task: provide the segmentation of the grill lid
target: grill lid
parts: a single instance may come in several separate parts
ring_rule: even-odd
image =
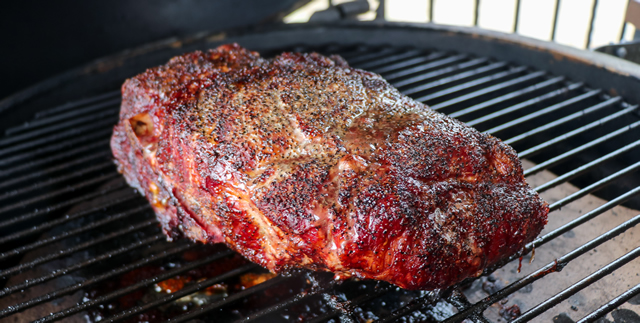
[[[317,322],[333,319],[388,322],[398,320],[459,322],[466,317],[478,323],[508,318],[516,321],[545,320],[563,316],[596,318],[618,307],[614,315],[626,315],[635,308],[626,301],[639,293],[640,245],[632,236],[640,233],[638,212],[619,205],[637,208],[640,131],[635,97],[628,95],[614,96],[610,88],[593,87],[608,80],[575,77],[582,74],[605,76],[613,84],[634,72],[597,67],[593,61],[579,63],[585,71],[564,74],[556,72],[563,61],[540,69],[541,57],[523,65],[520,56],[505,60],[504,55],[482,55],[505,39],[476,39],[482,47],[453,51],[450,47],[464,47],[475,34],[451,35],[447,45],[426,40],[444,37],[437,28],[424,29],[387,24],[388,28],[353,26],[288,28],[244,34],[224,39],[219,36],[184,42],[186,48],[152,47],[149,51],[102,62],[102,73],[76,71],[3,103],[12,110],[26,109],[30,116],[10,125],[4,118],[1,125],[6,134],[0,140],[0,275],[3,279],[0,292],[0,316],[18,321],[92,318],[113,321],[215,319],[221,321],[290,321],[300,319]],[[517,256],[447,291],[408,292],[384,283],[369,281],[334,282],[329,274],[303,272],[272,278],[256,265],[247,262],[224,247],[195,245],[187,241],[166,242],[146,201],[128,187],[111,162],[108,140],[119,111],[119,86],[124,78],[140,72],[140,67],[159,64],[179,52],[236,40],[266,56],[286,50],[313,51],[341,54],[351,65],[381,74],[404,93],[481,130],[500,137],[519,151],[529,183],[551,204],[550,222],[539,238],[527,246],[520,274]],[[511,53],[528,50],[531,57],[549,52],[520,46]],[[367,34],[370,38],[338,38],[338,31],[350,36]],[[425,40],[415,45],[415,35],[422,35]],[[626,93],[625,87],[613,88],[616,93]],[[534,252],[536,260],[527,265]],[[56,104],[73,98],[72,103]]]

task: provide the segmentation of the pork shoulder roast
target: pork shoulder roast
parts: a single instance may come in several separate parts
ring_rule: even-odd
[[[124,82],[119,124],[115,125],[111,145],[117,165],[129,184],[147,197],[168,237],[183,236],[206,243],[224,243],[255,263],[277,273],[297,268],[334,272],[337,278],[355,277],[387,281],[406,289],[435,289],[450,286],[517,252],[540,233],[547,221],[548,205],[526,184],[520,162],[512,147],[405,96],[376,74],[352,68],[339,56],[326,57],[318,54],[285,53],[268,60],[233,43],[209,51],[184,54]]]

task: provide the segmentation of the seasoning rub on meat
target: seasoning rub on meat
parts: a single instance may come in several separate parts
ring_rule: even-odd
[[[148,198],[167,236],[176,237],[182,234],[191,239],[207,243],[224,242],[242,255],[276,273],[297,267],[334,272],[338,278],[360,277],[387,281],[407,289],[432,289],[450,286],[517,252],[539,234],[546,222],[548,206],[526,183],[516,151],[492,136],[484,134],[402,95],[379,75],[349,67],[343,59],[315,54],[286,53],[269,60],[232,43],[207,52],[194,52],[173,58],[165,65],[151,69],[124,82],[120,122],[115,126],[111,144],[115,159],[126,180]]]

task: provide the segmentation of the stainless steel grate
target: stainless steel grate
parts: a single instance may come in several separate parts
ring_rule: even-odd
[[[147,202],[128,188],[110,160],[109,138],[119,110],[119,92],[111,92],[40,111],[24,124],[9,128],[0,140],[0,248],[0,318],[46,322],[84,315],[98,321],[170,320],[177,323],[198,318],[226,321],[313,321],[344,320],[385,322],[404,321],[487,322],[493,319],[485,310],[538,280],[564,279],[554,274],[579,257],[591,257],[592,250],[635,227],[640,221],[640,215],[619,222],[616,226],[534,270],[476,300],[471,300],[469,289],[488,280],[496,270],[515,266],[518,256],[511,257],[476,280],[470,279],[444,292],[406,292],[382,282],[337,282],[322,274],[298,273],[269,279],[264,282],[200,302],[183,300],[220,283],[234,285],[243,274],[265,272],[253,263],[242,263],[212,276],[205,276],[167,294],[152,291],[159,283],[210,266],[224,266],[235,254],[222,247],[192,261],[178,261],[184,254],[207,248],[185,241],[165,242]],[[298,47],[291,50],[341,54],[353,66],[379,73],[404,93],[485,132],[498,136],[517,149],[521,158],[534,161],[526,170],[527,177],[552,171],[557,174],[534,187],[540,193],[570,182],[582,188],[551,201],[551,217],[559,217],[561,207],[570,207],[589,194],[599,194],[609,201],[589,208],[580,207],[582,214],[550,228],[526,247],[525,254],[538,249],[539,255],[565,234],[623,203],[637,208],[640,186],[627,183],[640,167],[639,155],[640,135],[637,107],[584,85],[550,73],[487,58],[454,53],[385,46],[379,47],[360,46]],[[640,242],[633,249],[536,305],[521,308],[523,314],[508,318],[516,322],[531,320],[624,265],[640,258]],[[640,293],[640,279],[624,282],[630,285],[623,294],[599,305],[582,320],[593,321]],[[131,283],[115,286],[127,275],[147,269],[148,273]],[[133,293],[144,294],[125,306],[122,299]],[[184,309],[167,309],[179,301]],[[54,301],[64,306],[48,306]]]

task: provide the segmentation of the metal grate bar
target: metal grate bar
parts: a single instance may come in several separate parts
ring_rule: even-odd
[[[409,95],[424,91],[453,82],[459,81],[485,73],[492,72],[507,67],[507,63],[501,62],[493,63],[489,65],[479,67],[469,71],[466,71],[443,78],[438,79],[434,81],[401,91],[404,95]],[[457,89],[460,90],[485,83],[489,82],[495,78],[501,78],[509,75],[502,75],[506,72],[504,70],[503,72],[475,80],[456,86]],[[458,68],[462,64],[432,72],[429,78],[437,77],[452,70],[458,70]],[[441,95],[444,95],[458,91],[453,89],[451,92],[442,92],[445,90],[435,93],[444,93]],[[405,81],[413,80],[417,78],[412,78]],[[412,82],[407,84],[408,85],[416,82]],[[521,71],[525,70],[523,67]]]
[[[549,206],[550,212],[558,209],[588,194],[592,192],[602,188],[610,184],[615,180],[621,177],[631,174],[639,169],[640,169],[640,161],[634,164],[627,167],[596,182],[554,203]]]
[[[528,321],[533,318],[583,289],[587,287],[626,264],[640,256],[640,247],[635,248],[635,249],[605,266],[572,285],[568,288],[539,304],[512,321],[513,323],[524,322]]]
[[[461,311],[444,321],[443,323],[447,323],[460,322],[471,314],[480,314],[489,306],[497,302],[501,299],[534,282],[544,277],[552,272],[559,271],[571,261],[619,235],[629,229],[640,223],[640,215],[631,219],[584,244],[559,258],[554,262],[548,264],[534,272],[512,283],[499,291],[488,296],[471,307]]]
[[[34,147],[52,142],[58,142],[63,139],[69,138],[69,137],[93,131],[102,126],[109,126],[109,129],[104,129],[111,132],[111,126],[113,126],[113,120],[105,119],[92,124],[88,124],[84,126],[74,128],[64,131],[58,132],[54,135],[46,136],[42,138],[21,143],[0,150],[0,155],[5,156],[10,153]],[[100,131],[101,135],[106,131]]]
[[[47,322],[65,317],[112,299],[123,296],[138,289],[167,279],[200,266],[234,254],[230,249],[189,263],[177,268],[170,270],[151,278],[143,280],[139,282],[89,301],[77,305],[60,312],[53,313],[48,316],[36,321],[37,322]]]
[[[544,76],[546,73],[543,71],[538,71],[507,81],[470,93],[448,100],[444,102],[433,105],[431,108],[436,111],[449,106],[475,98],[500,90],[532,80],[536,78]]]
[[[90,259],[84,262],[75,264],[71,266],[53,271],[49,275],[41,276],[27,280],[19,284],[5,288],[0,291],[0,297],[12,294],[18,291],[23,290],[32,286],[37,285],[58,277],[68,274],[72,272],[86,267],[95,263],[97,263],[131,251],[135,249],[149,245],[166,239],[166,236],[162,233],[161,233],[151,237],[137,241],[127,246],[121,247]]]
[[[450,117],[457,118],[468,114],[474,112],[478,111],[495,104],[504,102],[511,99],[527,94],[531,93],[549,86],[557,84],[561,82],[566,78],[560,76],[530,86],[495,98],[472,106],[468,108],[457,111],[449,114]]]
[[[354,46],[348,47],[341,45],[333,44],[327,45],[329,46],[318,48],[313,48],[314,51],[322,52],[326,52],[327,55],[335,54],[339,55],[344,58],[351,58],[364,55],[364,54],[377,53],[383,49],[381,46],[371,46],[363,44],[359,44]],[[295,51],[299,49],[308,52],[310,47],[304,45],[295,48]],[[283,51],[279,51],[276,53],[280,53]],[[390,48],[384,48],[388,50]]]
[[[245,297],[249,295],[254,294],[273,286],[279,284],[284,283],[287,279],[287,278],[280,276],[268,280],[258,285],[253,286],[245,290],[232,295],[225,298],[219,301],[196,309],[190,312],[174,318],[169,319],[167,322],[184,322],[199,316],[230,303],[234,302]]]
[[[455,306],[459,310],[463,310],[468,308],[472,306],[472,305],[463,293],[456,289],[455,288],[447,298],[446,296],[446,301],[451,304]],[[473,322],[484,323],[488,323],[490,322],[481,315],[470,315],[467,319]]]
[[[93,129],[85,135],[75,137],[75,139],[68,140],[55,144],[51,144],[41,148],[37,148],[23,153],[0,159],[0,166],[23,160],[24,159],[32,159],[36,156],[46,153],[55,152],[63,148],[74,145],[84,142],[103,139],[111,134],[111,129],[97,130]]]
[[[0,195],[0,201],[4,200],[11,197],[29,192],[47,186],[55,184],[74,178],[99,170],[114,166],[113,161],[107,161],[92,166],[81,169],[72,173],[57,177],[51,179],[18,189],[9,191],[2,195]]]
[[[406,51],[401,53],[368,61],[366,63],[358,64],[357,68],[364,69],[373,69],[380,66],[387,64],[395,63],[399,61],[404,59],[413,58],[419,55],[425,55],[426,53],[420,50],[412,50]]]
[[[115,221],[135,214],[142,210],[146,210],[149,206],[145,205],[124,212],[110,215],[102,219],[93,221],[83,226],[70,230],[58,235],[36,241],[32,243],[23,245],[22,246],[11,250],[7,252],[0,253],[0,260],[2,260],[12,256],[18,255],[45,245],[51,243],[77,235]]]
[[[19,171],[51,162],[57,161],[64,158],[71,156],[78,153],[87,151],[97,147],[104,146],[109,144],[109,140],[101,140],[88,145],[83,146],[75,149],[66,150],[61,153],[56,154],[52,155],[32,161],[26,162],[4,170],[0,170],[0,176],[4,176],[14,174]]]
[[[71,109],[74,109],[80,106],[94,103],[105,99],[109,99],[113,97],[120,97],[121,93],[120,89],[115,91],[109,92],[84,99],[79,100],[72,102],[59,106],[41,111],[35,114],[35,118],[40,118],[49,115],[64,111]]]
[[[639,140],[618,149],[608,154],[575,169],[541,185],[533,189],[538,192],[542,192],[554,187],[575,177],[587,171],[591,168],[600,164],[608,160],[618,156],[640,145],[640,140]]]
[[[58,251],[57,253],[38,258],[32,261],[25,263],[0,271],[0,277],[6,277],[9,275],[24,271],[35,266],[76,252],[88,248],[92,246],[124,235],[131,232],[137,231],[148,226],[157,225],[157,221],[154,217],[154,219],[147,220],[127,227],[121,230],[109,233],[103,236],[77,245],[73,247]]]
[[[16,177],[12,177],[11,179],[0,182],[0,188],[2,188],[13,185],[17,183],[23,182],[27,180],[36,178],[50,174],[60,170],[66,169],[74,166],[86,164],[94,159],[98,159],[106,157],[112,154],[107,150],[102,150],[85,156],[77,159],[72,160],[62,164],[37,171],[30,172],[21,176]]]
[[[397,288],[397,287],[389,284],[385,284],[385,285],[370,293],[359,296],[348,302],[352,305],[356,306],[362,303],[367,302],[389,292]],[[316,323],[323,322],[340,314],[344,312],[338,310],[334,310],[308,321],[308,323]]]
[[[540,246],[556,238],[574,228],[589,221],[597,216],[626,201],[640,193],[640,185],[634,189],[604,204],[581,216],[576,218],[544,235],[540,236],[530,243],[525,246],[525,250],[530,250]]]
[[[104,109],[105,107],[116,106],[120,103],[120,98],[118,98],[87,107],[39,119],[33,120],[22,125],[7,129],[7,134],[12,134],[25,131],[32,131],[36,128],[42,126],[54,123],[58,123],[63,120],[71,119],[84,114],[98,110]],[[118,113],[117,109],[111,109],[93,116]]]
[[[416,59],[428,57],[433,55],[433,53],[426,53],[422,51],[418,50],[414,50],[390,56],[384,57],[372,60],[362,64],[358,64],[357,68],[369,70],[373,70],[379,67],[390,64],[394,64],[400,61],[408,59]],[[441,56],[445,54],[437,53]]]
[[[179,290],[154,301],[149,302],[142,306],[136,306],[111,317],[104,319],[105,322],[116,322],[130,317],[138,313],[144,312],[158,306],[168,303],[172,301],[204,289],[226,279],[232,278],[256,268],[262,268],[253,262],[236,268],[218,276],[210,278]]]
[[[542,163],[536,165],[524,171],[525,176],[531,175],[539,172],[545,169],[547,169],[570,158],[575,155],[588,149],[596,146],[624,133],[636,128],[636,127],[640,126],[640,121],[639,121],[617,130],[599,138],[577,147],[560,155],[550,159]]]
[[[545,101],[570,92],[579,88],[583,86],[583,83],[572,83],[572,84],[557,90],[552,91],[543,95],[524,101],[509,107],[503,109],[478,118],[464,123],[468,124],[466,125],[473,126],[494,119],[525,108]]]
[[[65,179],[69,176],[62,176],[61,180],[54,179],[43,184],[41,183],[37,183],[32,186],[23,189],[10,191],[5,193],[4,195],[0,196],[0,201],[1,201],[14,196],[20,194],[34,190],[46,185],[54,184]],[[41,200],[45,196],[49,196],[52,194],[61,194],[68,191],[75,186],[66,186],[66,187],[59,189],[49,193],[45,193],[34,198],[18,202],[19,203],[26,201],[37,200]],[[72,175],[79,176],[92,171],[110,166],[112,166],[112,163],[105,163],[102,165],[96,165],[100,167],[92,167],[88,168],[87,167],[88,171],[81,170],[81,171],[73,173]],[[75,185],[82,185],[89,182],[92,182],[96,179],[92,179],[78,183]],[[118,174],[114,172],[110,172],[103,176],[112,177]],[[0,209],[1,214],[5,209]]]
[[[235,323],[241,323],[250,322],[267,315],[295,304],[303,300],[306,300],[308,296],[315,295],[317,294],[311,294],[303,292],[296,295],[295,296],[275,305],[262,310],[244,318],[239,320],[235,321]]]
[[[580,118],[591,113],[596,112],[604,108],[611,106],[620,102],[622,98],[618,97],[615,97],[590,107],[553,121],[517,136],[516,136],[504,141],[506,143],[510,145],[538,133],[540,133],[566,123]]]
[[[75,219],[80,218],[93,213],[104,210],[109,207],[125,202],[132,199],[137,196],[130,194],[118,199],[106,201],[92,208],[79,212],[64,216],[60,218],[43,223],[32,227],[0,238],[0,245],[4,243],[24,237],[47,229]]]
[[[316,51],[326,53],[329,55],[333,54],[342,56],[343,58],[348,57],[354,57],[360,55],[364,52],[368,51],[370,49],[363,46],[356,46],[356,47],[331,44],[332,45],[325,46],[320,49],[316,48],[311,48],[304,46],[300,47],[300,49],[303,49],[303,52]]]
[[[592,90],[583,94],[565,101],[558,103],[543,109],[539,110],[527,115],[513,120],[508,122],[485,131],[483,132],[493,134],[523,123],[555,111],[566,107],[570,105],[578,102],[584,100],[594,97],[600,94],[602,90]]]
[[[498,73],[455,86],[415,99],[417,101],[423,102],[464,90],[487,83],[508,77],[522,72],[526,70],[526,67],[518,67],[506,71],[502,71]],[[453,76],[439,81],[433,82],[434,86],[442,85],[450,82],[459,80],[458,75]],[[465,73],[467,77],[476,75],[489,68],[488,66]]]
[[[34,218],[60,209],[77,203],[97,197],[102,196],[117,190],[125,186],[125,182],[120,180],[117,184],[107,189],[101,190],[78,197],[66,200],[57,204],[49,206],[45,209],[41,209],[25,214],[8,219],[4,221],[0,222],[0,228],[2,228],[18,223],[33,219]]]
[[[374,323],[380,323],[397,322],[398,319],[411,313],[434,303],[434,297],[431,293],[427,293],[427,294],[418,298],[413,300],[408,304],[395,311],[390,315],[386,317],[374,321]]]
[[[101,113],[94,114],[71,120],[66,122],[58,123],[45,127],[24,132],[20,134],[7,137],[0,139],[0,145],[7,145],[30,139],[47,134],[54,133],[60,133],[67,132],[64,130],[74,130],[76,125],[80,124],[84,124],[95,119],[102,119],[111,115],[116,115],[117,111],[109,111]]]
[[[263,309],[251,315],[236,321],[236,323],[244,323],[249,322],[289,306],[293,305],[309,298],[309,297],[317,295],[326,291],[332,288],[337,285],[337,280],[332,280],[321,286],[314,286],[309,290],[299,293],[283,302],[279,303]]]
[[[161,260],[181,252],[185,251],[194,245],[186,245],[178,246],[168,250],[163,251],[158,254],[148,257],[119,268],[83,281],[83,282],[68,286],[49,293],[12,306],[0,311],[0,318],[4,317],[8,315],[37,305],[44,302],[51,300],[87,287],[145,265],[156,261]]]
[[[373,70],[378,74],[387,73],[395,70],[402,69],[406,69],[414,65],[429,62],[443,57],[447,54],[440,52],[433,52],[426,56],[422,56],[406,60],[392,64],[381,67],[377,67]]]
[[[610,301],[606,304],[596,310],[578,321],[577,323],[581,323],[594,322],[605,315],[629,300],[636,295],[640,294],[640,283]]]
[[[0,209],[0,214],[5,212],[29,205],[30,204],[41,201],[70,192],[72,192],[78,189],[93,185],[107,181],[113,179],[120,177],[120,174],[114,172],[103,175],[93,178],[49,193],[40,195],[36,197],[24,200],[11,204]]]
[[[518,154],[520,158],[527,158],[534,155],[555,144],[587,131],[596,128],[605,124],[605,123],[627,114],[636,110],[638,106],[634,106],[629,108],[625,109],[603,118],[586,125],[578,128],[567,133],[547,141],[528,149],[523,151]]]
[[[353,57],[349,58],[344,58],[350,63],[348,64],[352,65],[364,62],[370,60],[377,59],[377,58],[398,53],[399,51],[395,49],[387,47],[386,47],[381,50],[380,51],[371,53],[367,51],[366,54]]]
[[[390,322],[395,322],[400,318],[413,312],[424,308],[429,305],[433,304],[436,300],[434,300],[434,296],[426,295],[408,304],[393,312],[393,314],[387,317],[374,321],[375,323]],[[466,296],[456,289],[453,289],[444,299],[449,303],[455,306],[459,310],[463,310],[472,306],[472,304],[467,300]],[[481,315],[472,314],[466,318],[469,322],[488,323],[490,322]],[[435,318],[431,317],[434,322],[438,320]],[[421,313],[425,315],[430,313]]]
[[[390,74],[383,74],[386,80],[393,83],[396,88],[397,88],[428,79],[457,70],[476,66],[484,63],[488,61],[488,59],[484,58],[475,59],[470,61],[451,66],[427,73],[423,72],[446,65],[468,59],[468,55],[456,55],[453,56],[434,61],[429,63],[416,66]],[[393,82],[393,80],[416,73],[421,73],[421,74],[402,81]]]
[[[332,54],[337,54],[346,59],[357,57],[365,54],[369,54],[373,49],[368,47],[363,46],[359,46],[356,48],[342,52],[342,47],[338,46],[333,46],[339,50],[337,51],[331,51],[331,49],[326,47],[326,51],[327,51],[329,55]],[[300,49],[304,49],[304,52],[308,52],[305,47]]]

